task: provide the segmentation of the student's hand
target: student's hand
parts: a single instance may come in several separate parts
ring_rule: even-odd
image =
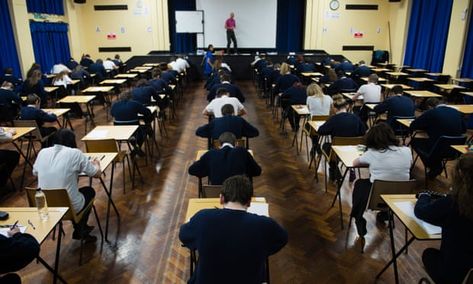
[[[8,236],[11,237],[18,233],[20,233],[20,231],[19,227],[15,226],[17,227],[10,229],[7,233]]]
[[[16,134],[16,130],[15,129],[11,129],[11,128],[6,131],[7,132],[11,134],[11,135],[15,135]]]
[[[100,163],[98,159],[94,158],[95,159],[91,160],[91,162],[96,168],[100,169]]]

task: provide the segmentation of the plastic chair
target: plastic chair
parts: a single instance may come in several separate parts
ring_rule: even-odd
[[[68,207],[69,209],[62,219],[63,220],[70,221],[76,224],[82,219],[85,213],[93,209],[94,215],[100,232],[101,238],[101,250],[103,246],[103,233],[94,203],[94,199],[84,206],[83,210],[78,213],[75,212],[66,189],[48,189],[43,191],[46,197],[47,203],[49,207]],[[26,190],[28,203],[30,207],[36,207],[35,195],[37,188],[32,188],[26,187],[25,190]],[[84,240],[85,239],[81,238],[79,265],[83,264],[82,263],[83,247]],[[65,232],[57,232],[60,234]]]
[[[365,211],[369,210],[373,210],[382,211],[387,209],[387,206],[383,200],[382,201],[381,195],[390,194],[413,194],[416,189],[416,180],[402,181],[393,181],[375,180],[371,188],[366,209]],[[347,231],[346,242],[348,242],[349,233],[353,218],[350,216],[349,223]],[[361,249],[362,254],[364,250],[364,244]]]

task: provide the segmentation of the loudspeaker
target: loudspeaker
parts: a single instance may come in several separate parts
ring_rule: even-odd
[[[86,0],[74,0],[74,3],[79,4],[85,4],[86,2]]]

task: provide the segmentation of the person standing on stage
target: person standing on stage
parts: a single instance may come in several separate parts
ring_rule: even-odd
[[[227,53],[230,53],[230,49],[231,41],[233,41],[234,48],[234,52],[237,53],[237,43],[235,33],[234,31],[236,27],[236,23],[234,17],[234,13],[232,12],[231,11],[230,16],[225,22],[225,26],[227,37]]]

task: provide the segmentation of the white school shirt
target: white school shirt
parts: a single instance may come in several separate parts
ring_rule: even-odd
[[[43,190],[54,189],[59,189],[63,188],[67,190],[70,199],[75,212],[80,212],[84,206],[85,200],[83,195],[78,190],[78,177],[81,172],[91,177],[95,175],[98,170],[84,154],[78,149],[71,148],[61,145],[55,145],[51,147],[42,149],[39,153],[37,158],[33,166],[33,174],[38,177],[38,187]]]
[[[117,67],[113,61],[109,60],[105,60],[104,62],[103,60],[103,65],[106,70],[113,70],[117,68]]]
[[[379,103],[381,100],[381,86],[373,83],[367,83],[369,84],[362,85],[359,89],[357,93],[358,93],[364,96],[363,97],[364,103]]]
[[[313,96],[309,96],[308,95],[306,104],[307,104],[311,116],[320,115],[329,115],[330,113],[330,109],[333,102],[333,100],[330,96],[326,95],[325,94],[322,98],[320,97]]]
[[[62,64],[57,64],[52,67],[51,72],[53,74],[58,74],[62,72],[63,71],[65,71],[69,73],[72,71],[69,68]]]
[[[205,110],[206,111],[210,113],[214,113],[215,118],[223,117],[222,116],[221,108],[226,104],[230,104],[234,107],[235,113],[233,114],[237,115],[241,112],[240,111],[244,109],[244,107],[239,101],[237,98],[226,96],[221,96],[223,97],[216,98],[211,101],[206,107],[204,111],[205,114]]]
[[[64,75],[62,79],[56,80],[54,82],[54,86],[64,86],[64,88],[68,88],[67,87],[68,84],[72,84],[72,80],[71,79],[68,75]]]
[[[369,149],[359,157],[359,161],[364,164],[369,164],[370,181],[374,183],[374,180],[397,181],[408,181],[410,178],[410,169],[412,162],[412,154],[410,148],[403,146],[399,147],[395,146],[391,146],[389,150],[381,151]]]

